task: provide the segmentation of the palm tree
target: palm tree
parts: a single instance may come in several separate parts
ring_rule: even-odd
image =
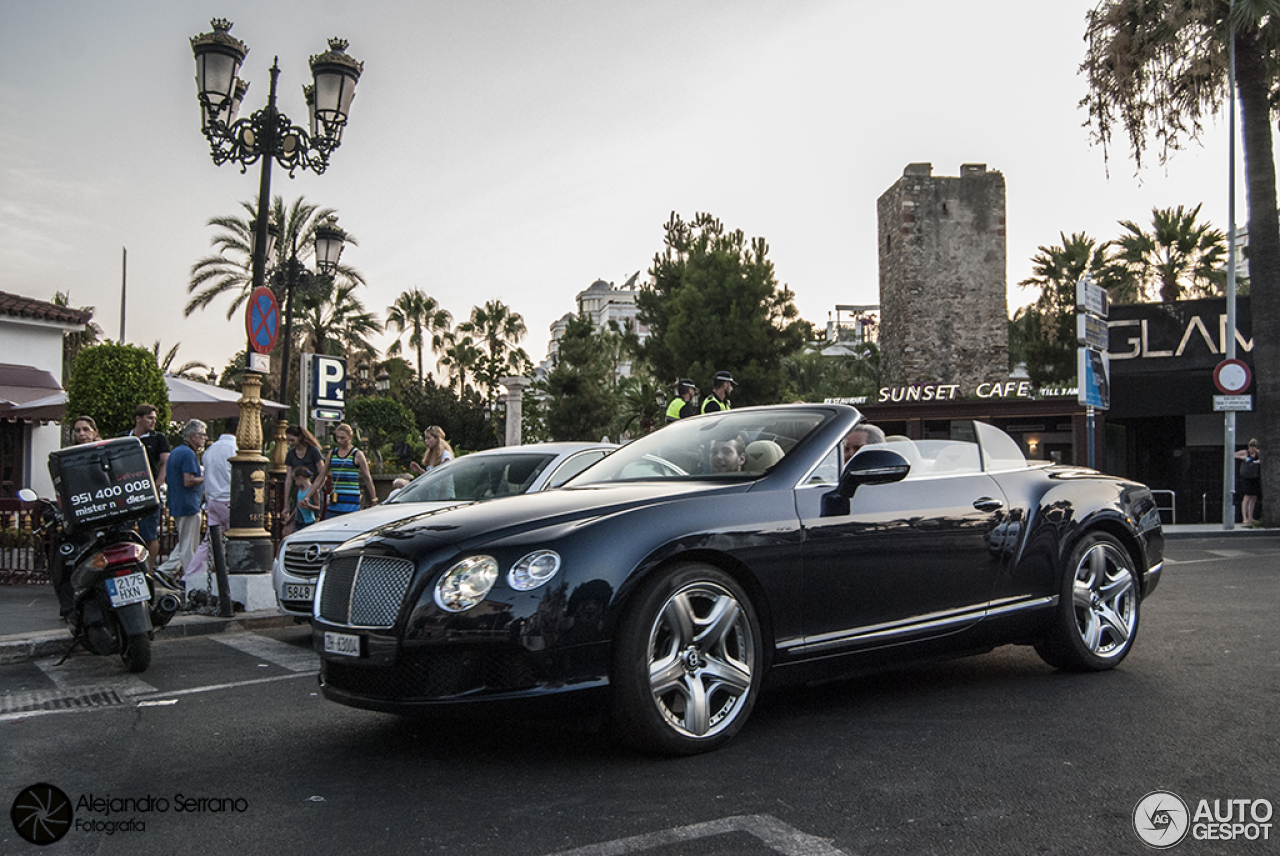
[[[1040,246],[1032,259],[1033,275],[1019,283],[1019,287],[1039,290],[1033,304],[1018,311],[1014,319],[1013,355],[1024,358],[1033,385],[1040,386],[1070,380],[1076,373],[1075,315],[1076,311],[1076,284],[1087,272],[1110,294],[1121,291],[1124,281],[1117,282],[1117,274],[1123,272],[1109,255],[1109,243],[1099,243],[1083,232],[1068,236],[1061,232],[1062,245]]]
[[[99,343],[104,332],[97,323],[90,319],[83,329],[63,335],[63,344],[62,375],[60,379],[64,386],[68,381],[76,359],[83,350]],[[70,307],[69,292],[57,291],[51,301],[54,306]],[[92,314],[96,308],[91,306],[78,307],[80,311]]]
[[[462,324],[455,330],[442,332],[433,338],[433,349],[441,355],[437,364],[448,368],[451,388],[456,382],[459,398],[465,397],[467,386],[467,377],[469,372],[473,373],[485,357],[484,352],[470,335],[462,330]]]
[[[184,316],[190,317],[197,309],[207,308],[224,295],[232,297],[227,313],[228,320],[243,306],[253,288],[251,241],[258,207],[256,201],[240,203],[245,213],[244,217],[214,217],[207,223],[221,230],[211,241],[217,252],[201,259],[192,267],[188,292],[193,295],[184,309]],[[267,269],[283,270],[296,251],[299,261],[305,262],[314,255],[315,229],[321,222],[336,215],[335,209],[318,207],[299,197],[287,209],[280,196],[273,199],[268,216],[279,232],[273,258],[267,259]],[[364,278],[356,269],[340,263],[334,273],[335,281],[365,285]],[[280,362],[283,347],[272,350],[269,387],[279,390]],[[267,284],[272,287],[281,306],[286,303],[285,284],[268,275]],[[296,323],[292,330],[291,350],[295,347],[301,336]],[[345,244],[358,246],[358,242],[352,234],[346,233]],[[295,289],[295,304],[301,299],[300,292]]]
[[[373,314],[368,312],[354,293],[358,285],[353,281],[335,281],[323,292],[295,297],[300,309],[296,327],[304,346],[311,353],[337,355],[352,353],[376,354],[376,350],[368,340],[369,336],[381,332],[383,327]]]
[[[440,333],[449,329],[452,323],[452,315],[438,305],[436,299],[415,288],[398,296],[392,306],[388,308],[387,327],[394,327],[402,337],[406,329],[411,331],[409,345],[416,350],[418,380],[421,385],[424,381],[423,352],[428,332],[435,339]],[[401,342],[398,336],[387,351],[389,357],[401,353]]]
[[[166,354],[162,359],[160,355],[161,344],[158,340],[153,343],[152,351],[156,358],[159,366],[164,374],[171,374],[189,380],[200,382],[205,382],[209,377],[208,373],[213,367],[199,361],[189,361],[176,368],[172,367],[181,343],[176,343]],[[205,371],[199,373],[198,368]]]
[[[643,376],[626,376],[619,381],[618,420],[613,433],[618,436],[631,433],[634,428],[638,431],[638,437],[649,433],[662,425],[664,413],[658,397],[659,387],[652,378]]]
[[[527,331],[523,318],[500,301],[487,301],[483,307],[473,307],[469,321],[460,324],[458,328],[463,333],[475,335],[486,352],[486,357],[476,375],[487,388],[489,400],[493,400],[501,377],[510,374],[518,375],[531,370],[532,362],[524,351],[517,346]]]
[[[1149,233],[1132,221],[1119,221],[1126,234],[1113,242],[1117,250],[1116,259],[1133,289],[1141,295],[1157,296],[1162,303],[1178,301],[1186,290],[1196,297],[1219,296],[1226,283],[1225,261],[1227,252],[1225,235],[1208,224],[1196,222],[1201,206],[1188,211],[1182,207],[1152,210],[1152,229]]]
[[[193,295],[184,309],[184,316],[190,317],[197,309],[204,309],[227,293],[233,296],[226,317],[230,320],[238,308],[242,307],[252,289],[252,251],[253,224],[257,215],[257,200],[240,203],[245,212],[245,217],[213,217],[207,223],[221,230],[210,240],[217,252],[199,260],[192,267],[188,292]],[[268,216],[269,220],[279,231],[274,257],[267,259],[267,267],[283,270],[296,248],[299,260],[305,262],[314,255],[315,228],[323,221],[337,215],[333,208],[321,208],[300,197],[286,209],[280,196],[273,199]],[[340,264],[336,276],[364,284],[363,277],[355,270]],[[281,289],[276,298],[284,302],[283,284],[271,282],[269,276],[267,285]],[[344,243],[358,247],[358,241],[348,232]]]

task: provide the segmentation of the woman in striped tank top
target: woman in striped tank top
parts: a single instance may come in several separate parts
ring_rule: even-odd
[[[325,514],[325,519],[360,510],[362,506],[361,485],[367,489],[370,506],[377,504],[377,495],[364,454],[353,446],[354,432],[349,425],[342,423],[333,430],[336,445],[322,465],[309,494],[322,489],[327,475],[333,475],[333,495]]]

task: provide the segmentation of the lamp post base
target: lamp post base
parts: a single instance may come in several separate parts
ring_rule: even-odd
[[[273,556],[272,543],[269,537],[236,537],[229,532],[225,548],[227,571],[230,576],[241,575],[265,575],[269,574]]]
[[[228,574],[269,574],[273,557],[270,534],[264,527],[268,459],[260,454],[262,444],[260,386],[260,377],[252,372],[246,372],[243,382],[243,393],[240,402],[240,420],[237,433],[237,454],[230,459],[231,469],[230,526],[227,531],[226,560]]]

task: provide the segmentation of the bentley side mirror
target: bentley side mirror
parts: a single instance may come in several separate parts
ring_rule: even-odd
[[[894,483],[903,480],[910,471],[910,465],[905,457],[890,449],[875,448],[864,450],[854,456],[847,464],[841,476],[838,488],[822,496],[822,517],[847,515],[850,510],[849,500],[860,486]]]

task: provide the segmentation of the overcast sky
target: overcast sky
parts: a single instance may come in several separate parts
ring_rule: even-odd
[[[243,313],[227,321],[227,301],[184,319],[190,267],[210,250],[210,216],[235,215],[257,194],[259,169],[213,164],[199,126],[189,37],[209,30],[211,17],[227,17],[251,50],[240,75],[251,84],[241,116],[265,106],[272,58],[280,57],[280,108],[300,125],[307,121],[300,87],[311,80],[307,60],[336,35],[350,40],[349,54],[365,62],[348,129],[325,174],[273,172],[273,194],[335,208],[359,244],[343,254],[368,280],[365,305],[380,316],[401,291],[421,287],[460,320],[477,304],[498,298],[523,315],[530,332],[523,345],[536,362],[545,356],[550,323],[575,308],[574,296],[598,278],[617,283],[649,268],[670,213],[711,212],[729,228],[767,239],[779,280],[794,290],[801,315],[821,326],[836,304],[878,302],[875,202],[911,162],[932,162],[935,175],[958,176],[961,163],[983,163],[1006,176],[1009,306],[1028,301],[1021,288],[1037,245],[1060,243],[1059,232],[1114,238],[1120,218],[1148,223],[1152,207],[1203,204],[1202,217],[1227,230],[1227,137],[1225,116],[1198,146],[1136,176],[1126,149],[1112,151],[1109,177],[1101,148],[1091,146],[1080,107],[1084,17],[1093,0],[921,0],[901,4],[855,0],[535,0],[376,3],[129,0],[0,0],[0,290],[47,300],[66,290],[75,306],[92,305],[108,338],[120,335],[121,247],[128,249],[127,341],[145,346],[182,344],[177,361],[200,360],[220,368],[245,342]]]

